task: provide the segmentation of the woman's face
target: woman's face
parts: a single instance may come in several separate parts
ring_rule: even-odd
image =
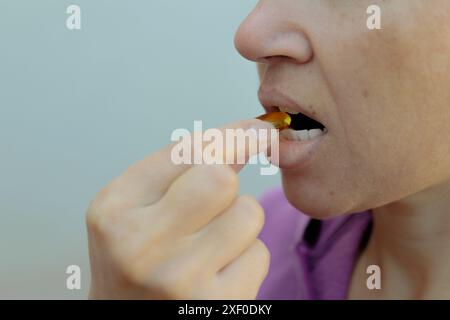
[[[328,131],[312,154],[312,160],[306,165],[287,163],[282,171],[285,193],[292,204],[302,211],[315,217],[322,218],[374,208],[406,197],[432,186],[450,181],[450,0],[262,0],[241,25],[236,35],[236,47],[244,57],[257,62],[261,81],[260,93],[265,97],[282,94],[291,98],[327,127]],[[369,30],[366,23],[369,16],[366,11],[371,4],[381,7],[381,30]],[[295,153],[300,146],[290,146],[290,152]]]

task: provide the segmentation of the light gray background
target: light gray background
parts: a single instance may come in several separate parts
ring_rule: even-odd
[[[168,143],[172,130],[179,127],[193,129],[193,120],[202,120],[210,127],[259,114],[261,109],[256,97],[258,82],[254,65],[240,57],[234,48],[233,39],[235,29],[257,2],[246,0],[229,1],[207,0],[81,0],[75,1],[53,0],[0,0],[0,145],[1,149],[0,186],[0,298],[50,298],[69,299],[86,297],[89,281],[89,267],[84,216],[89,201],[102,186],[132,163]],[[267,187],[279,183],[279,177],[261,177],[256,166],[251,166],[242,172],[241,191],[257,196]],[[83,291],[70,291],[65,288],[66,267],[71,264],[81,265]],[[79,4],[82,10],[82,31],[66,30],[66,7],[71,4]]]

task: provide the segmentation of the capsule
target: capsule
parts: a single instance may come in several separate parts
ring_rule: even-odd
[[[271,113],[262,115],[256,118],[257,119],[272,123],[273,126],[280,131],[289,128],[292,120],[290,115],[284,112],[273,112]]]

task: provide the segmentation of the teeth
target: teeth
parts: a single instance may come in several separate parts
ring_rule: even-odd
[[[308,130],[303,130],[295,132],[294,130],[294,134],[302,141],[308,140],[310,139],[309,132]]]
[[[321,135],[324,133],[321,129],[313,129],[308,131],[310,138],[312,139]]]
[[[296,140],[296,136],[294,130],[290,129],[286,129],[282,131],[281,131],[279,135],[280,138],[283,138],[287,140]]]
[[[326,128],[325,130],[317,129],[306,130],[296,131],[291,129],[287,129],[280,132],[280,138],[284,138],[285,140],[298,141],[305,141],[313,139],[322,135],[326,133]]]

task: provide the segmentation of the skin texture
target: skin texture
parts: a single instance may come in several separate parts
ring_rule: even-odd
[[[450,298],[450,121],[450,1],[441,0],[261,0],[236,32],[236,48],[245,58],[258,63],[262,91],[269,92],[275,89],[288,95],[309,110],[328,130],[312,163],[303,169],[282,170],[284,191],[290,202],[306,214],[323,219],[373,208],[374,225],[372,234],[355,267],[348,298]],[[170,163],[170,146],[136,163],[100,191],[91,202],[87,216],[92,279],[90,298],[186,299],[211,298],[253,299],[267,273],[269,254],[263,244],[256,239],[264,221],[262,209],[253,198],[238,196],[238,168],[198,166],[178,167]],[[366,289],[366,266],[378,264],[382,271],[382,290],[374,292]],[[382,30],[371,31],[366,28],[367,6],[377,3],[382,9]],[[235,127],[246,127],[251,123],[238,123]]]
[[[262,0],[239,28],[235,40],[236,48],[245,58],[257,62],[261,83],[261,90],[268,91],[275,89],[288,95],[313,113],[330,130],[314,158],[314,163],[305,169],[282,170],[283,183],[286,195],[293,205],[307,214],[320,219],[371,209],[374,214],[374,229],[369,245],[362,254],[355,270],[349,297],[380,298],[411,298],[448,297],[450,279],[449,275],[450,265],[450,144],[450,22],[450,2],[446,0],[395,0],[385,1],[345,0],[341,1],[313,0]],[[384,275],[382,292],[372,293],[365,288],[365,267],[372,263],[380,265]],[[382,8],[382,30],[371,31],[366,26],[366,8],[374,3]]]
[[[450,132],[449,120],[450,82],[448,76],[450,69],[450,41],[449,22],[450,4],[447,0],[417,1],[394,0],[390,1],[281,1],[261,1],[237,32],[236,47],[243,56],[257,62],[273,57],[278,58],[263,64],[259,64],[262,86],[268,90],[275,88],[292,96],[301,104],[312,109],[330,132],[313,165],[306,170],[284,172],[283,178],[287,195],[292,203],[307,214],[322,218],[382,206],[450,179]],[[366,8],[374,2],[382,7],[382,30],[370,31],[366,26]],[[324,193],[328,195],[323,202]]]
[[[114,179],[97,194],[91,202],[86,217],[88,233],[92,280],[89,297],[93,299],[254,299],[268,270],[270,254],[265,246],[257,237],[264,223],[264,212],[257,200],[249,196],[238,196],[238,173],[243,165],[173,165],[171,154],[174,145],[170,145],[131,166],[121,175]],[[247,128],[273,129],[271,125],[258,120],[251,120],[228,125],[228,129]],[[235,151],[250,157],[256,153],[245,145]],[[223,152],[224,160],[230,150]],[[270,145],[270,139],[265,144]]]

